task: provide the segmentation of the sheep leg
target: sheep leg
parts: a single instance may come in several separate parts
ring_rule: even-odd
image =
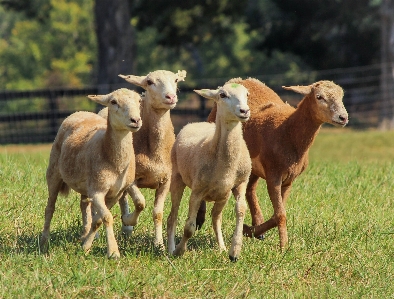
[[[249,234],[253,234],[258,235],[262,234],[268,230],[277,226],[278,226],[280,242],[280,247],[282,248],[286,247],[288,243],[288,239],[286,223],[286,212],[284,203],[282,199],[282,189],[280,180],[269,182],[267,179],[267,185],[268,191],[273,207],[274,211],[274,215],[267,221],[260,225],[250,228]]]
[[[121,212],[122,226],[121,231],[124,235],[129,236],[130,236],[133,231],[133,226],[124,224],[126,223],[125,219],[130,216],[129,210],[129,206],[127,198],[127,192],[123,193],[119,200],[119,205]]]
[[[204,201],[202,201],[197,214],[196,223],[196,229],[200,229],[204,223],[205,222],[206,208],[206,202]]]
[[[84,240],[89,232],[91,226],[92,220],[92,214],[91,203],[87,196],[83,195],[81,195],[80,206],[80,208],[82,216],[83,227],[80,239],[82,241]]]
[[[222,211],[225,205],[228,200],[228,197],[227,199],[218,201],[215,202],[213,206],[211,214],[212,214],[212,223],[216,238],[217,241],[219,246],[220,251],[225,250],[226,250],[226,247],[224,243],[221,227],[222,225]]]
[[[201,196],[192,191],[191,197],[190,198],[189,205],[188,218],[184,227],[184,231],[183,236],[180,242],[176,247],[173,253],[174,255],[179,256],[183,255],[187,248],[187,242],[193,235],[196,229],[196,217],[198,209],[201,203]]]
[[[264,223],[264,218],[262,214],[261,209],[259,205],[259,200],[257,196],[257,192],[256,192],[258,184],[259,176],[252,174],[251,174],[249,178],[249,181],[247,185],[246,192],[246,197],[250,211],[252,219],[252,226],[256,226],[261,224]],[[250,231],[250,228],[246,225],[244,225],[244,234],[248,236],[248,231]],[[261,239],[265,239],[263,234],[261,235],[254,235],[254,237]]]
[[[156,189],[154,206],[153,213],[153,218],[155,229],[155,240],[154,242],[156,246],[164,247],[162,227],[163,217],[164,204],[165,200],[170,188],[170,180],[169,180],[163,184],[160,185],[158,189]]]
[[[128,193],[132,198],[135,209],[130,215],[127,202],[126,193],[123,195],[120,201],[120,205],[122,213],[122,232],[128,234],[129,234],[133,231],[133,227],[138,223],[138,219],[140,214],[144,209],[146,204],[145,203],[145,198],[135,183],[133,183],[127,190]]]
[[[177,222],[179,208],[185,187],[186,187],[179,174],[177,175],[173,175],[170,190],[171,188],[171,211],[168,217],[167,222],[167,228],[168,250],[169,254],[173,254],[175,247],[175,238]]]
[[[108,258],[119,258],[120,256],[117,243],[114,235],[113,226],[113,217],[106,205],[105,202],[104,194],[96,194],[92,197],[93,201],[93,207],[96,213],[93,218],[91,228],[82,245],[83,250],[87,253],[90,249],[95,236],[98,229],[103,222],[106,228],[107,246],[107,254]]]
[[[86,196],[81,195],[80,208],[82,216],[83,227],[81,235],[80,240],[82,243],[84,241],[90,229],[92,221],[92,218],[95,214],[95,212],[93,208],[92,209],[91,199],[90,199]],[[99,233],[97,230],[95,237],[97,240],[99,237]]]
[[[235,207],[236,219],[236,225],[232,240],[231,246],[229,252],[229,257],[231,261],[235,262],[239,257],[242,245],[243,229],[243,224],[247,206],[245,198],[246,186],[248,185],[245,183],[238,186],[232,190],[236,201]]]
[[[124,222],[128,225],[134,226],[138,223],[138,219],[140,214],[144,209],[146,204],[145,202],[145,198],[138,187],[133,183],[128,190],[128,192],[132,198],[135,209],[132,214],[131,214],[127,217],[128,219]]]
[[[286,185],[282,185],[281,191],[282,201],[285,206],[287,201],[287,200],[291,190],[292,185],[292,181],[290,184]]]
[[[264,222],[264,217],[263,217],[259,203],[259,198],[257,197],[257,193],[258,181],[260,177],[252,173],[249,178],[249,179],[246,190],[246,196],[250,211],[252,218],[252,224],[253,226],[261,224]]]
[[[54,212],[58,194],[62,186],[63,182],[59,176],[55,175],[47,175],[47,180],[49,197],[48,198],[47,205],[45,209],[45,220],[43,230],[41,235],[39,244],[41,252],[46,253],[48,250],[48,241],[50,233],[50,224],[53,217]]]
[[[286,222],[287,222],[285,206],[281,195],[281,184],[277,184],[268,187],[268,192],[270,196],[271,201],[273,205],[274,211],[274,219],[277,226],[278,226],[280,242],[280,247],[283,248],[287,246],[288,242],[287,226]]]

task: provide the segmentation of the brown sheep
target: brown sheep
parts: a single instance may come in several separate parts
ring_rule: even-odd
[[[292,90],[305,96],[296,109],[283,102],[277,94],[263,83],[256,79],[249,78],[244,80],[239,78],[228,81],[244,85],[249,91],[249,104],[251,111],[251,119],[243,125],[244,136],[252,161],[252,171],[247,188],[246,196],[252,217],[252,227],[244,226],[244,236],[263,238],[263,234],[278,225],[281,249],[288,244],[285,206],[293,181],[304,171],[308,164],[308,157],[309,149],[318,133],[322,123],[329,123],[336,126],[345,126],[348,122],[348,114],[342,102],[343,92],[341,87],[330,81],[320,81],[307,86],[300,86],[282,87],[288,90]],[[256,190],[259,178],[265,178],[269,195],[274,211],[273,216],[265,222],[258,201]],[[196,225],[201,226],[204,221],[205,213],[205,203],[201,204]],[[217,114],[215,106],[207,119],[212,122]]]

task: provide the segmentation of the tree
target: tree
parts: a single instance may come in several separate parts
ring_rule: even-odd
[[[244,12],[247,4],[247,0],[232,1],[224,0],[183,1],[171,0],[155,1],[157,0],[137,0],[133,2],[134,15],[138,18],[136,26],[138,30],[144,29],[148,27],[154,27],[160,30],[159,44],[172,47],[182,46],[191,43],[195,45],[201,44],[208,34],[218,39],[230,32],[233,24],[243,18]]]
[[[381,36],[382,40],[381,51],[381,93],[382,97],[381,104],[381,121],[380,125],[381,129],[394,129],[394,0],[383,0],[382,2],[380,11],[381,15]]]
[[[91,83],[93,78],[96,78],[95,82],[107,89],[109,84],[124,82],[118,77],[119,73],[133,73],[133,34],[130,22],[129,0],[99,0],[95,2],[91,0],[76,0],[72,1],[60,0],[40,0],[36,1],[22,0],[4,0],[0,3],[9,10],[23,13],[25,18],[15,23],[13,28],[5,39],[0,39],[0,55],[3,61],[7,61],[7,67],[0,70],[7,82],[0,82],[1,88],[30,88],[62,86],[81,86]],[[96,18],[96,27],[92,18],[93,4]],[[97,60],[99,65],[95,68]]]
[[[19,12],[23,12],[27,18],[31,19],[35,19],[42,23],[46,22],[49,17],[50,10],[52,9],[51,5],[50,0],[37,0],[33,1],[29,0],[2,0],[0,2],[5,8]]]
[[[93,8],[92,1],[77,0],[72,2],[64,0],[44,0],[38,1],[45,7],[49,7],[48,12],[44,13],[39,9],[36,10],[40,17],[34,15],[34,9],[30,9],[27,3],[25,7],[20,3],[26,0],[11,2],[19,5],[13,8],[17,10],[26,8],[28,12],[22,11],[25,17],[17,16],[11,12],[4,12],[0,7],[0,13],[10,18],[15,15],[13,21],[8,20],[10,25],[0,31],[0,58],[2,62],[0,69],[0,88],[13,89],[34,89],[46,87],[67,86],[71,87],[82,86],[90,82],[96,59],[96,40],[93,27],[91,12]],[[26,1],[32,5],[33,1]]]
[[[95,6],[96,32],[98,44],[98,75],[97,82],[99,85],[112,84],[125,81],[117,76],[120,74],[132,74],[134,69],[133,67],[134,61],[134,37],[132,28],[130,22],[131,17],[129,3],[127,0],[95,0]],[[106,93],[110,90],[102,90],[101,93]],[[106,86],[101,87],[105,89]]]
[[[158,45],[179,50],[183,49],[189,52],[196,65],[195,72],[201,77],[204,73],[204,66],[203,59],[198,47],[204,43],[212,41],[219,41],[232,33],[234,23],[242,21],[247,2],[247,0],[231,1],[219,0],[188,1],[166,0],[161,1],[151,0],[139,0],[132,1],[137,31],[149,28],[157,28],[160,33],[157,38]]]
[[[10,30],[1,28],[10,17],[0,10],[0,58],[7,63],[0,66],[0,88],[40,87],[60,85],[73,86],[96,83],[107,89],[112,84],[123,82],[117,75],[121,73],[142,73],[159,68],[173,69],[184,68],[188,70],[188,83],[195,79],[219,77],[223,79],[235,76],[256,76],[269,73],[287,73],[290,79],[297,82],[299,70],[324,69],[372,64],[379,61],[378,51],[380,46],[379,0],[323,0],[318,2],[310,0],[242,0],[238,1],[218,0],[187,1],[164,0],[85,0],[0,0],[5,8],[23,12],[24,18],[19,17]]]
[[[379,56],[380,42],[379,37],[380,29],[379,6],[377,1],[365,0],[323,0],[319,1],[309,0],[271,0],[269,4],[265,0],[261,0],[249,5],[247,15],[252,28],[259,28],[264,36],[264,40],[256,48],[269,53],[276,49],[285,52],[291,52],[302,57],[305,62],[315,69],[327,69],[365,65],[379,62]],[[270,14],[262,14],[264,8],[270,5]]]

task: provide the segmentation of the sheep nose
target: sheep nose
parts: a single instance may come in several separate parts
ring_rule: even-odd
[[[176,95],[174,94],[168,94],[165,96],[168,100],[169,99],[172,101],[174,101],[176,97]]]
[[[140,122],[141,118],[136,118],[138,119],[134,118],[130,118],[130,121],[135,124],[138,124]]]
[[[348,120],[347,116],[344,116],[340,115],[339,118],[341,122],[346,123],[348,122]]]
[[[250,109],[240,109],[240,113],[245,114],[243,115],[248,116],[250,113]]]

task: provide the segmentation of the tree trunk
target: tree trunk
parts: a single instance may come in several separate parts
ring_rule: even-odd
[[[394,129],[394,0],[383,0],[381,6],[381,33],[382,37],[381,54],[381,95],[380,120],[380,129],[385,130]]]
[[[99,90],[100,94],[106,94],[117,88],[116,84],[121,83],[125,81],[117,76],[120,74],[133,74],[134,34],[133,29],[130,23],[131,18],[128,0],[96,0],[95,5],[96,33],[98,44],[98,75],[97,82],[99,86]]]

